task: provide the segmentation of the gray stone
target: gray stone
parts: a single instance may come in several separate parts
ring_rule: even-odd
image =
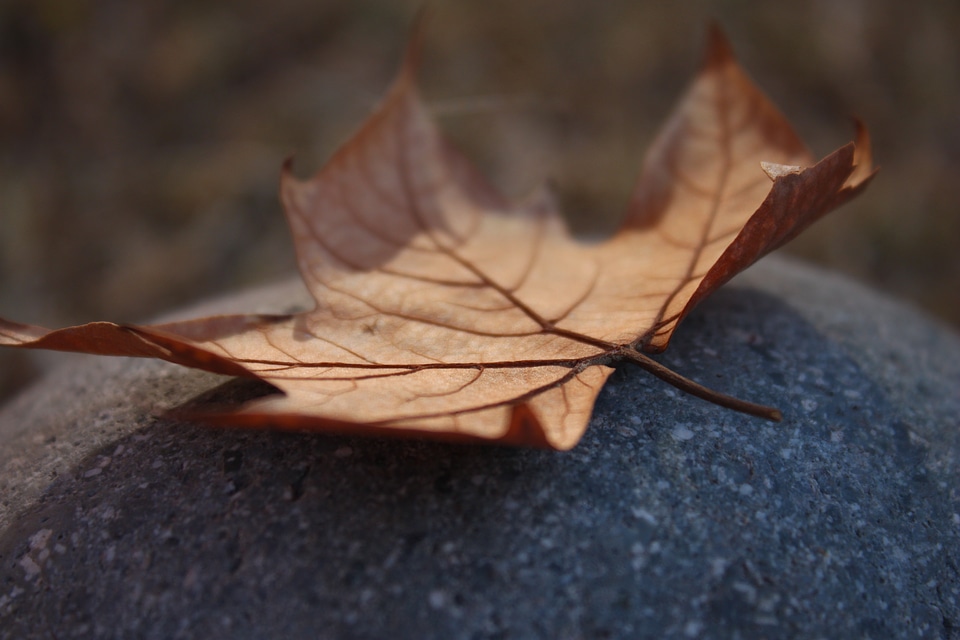
[[[662,361],[721,391],[783,408],[785,420],[775,425],[686,397],[641,371],[627,367],[613,376],[598,402],[590,429],[580,445],[566,453],[302,434],[224,430],[168,421],[158,414],[218,384],[218,378],[156,362],[77,357],[0,412],[0,637],[233,638],[731,638],[956,638],[960,622],[960,435],[960,339],[915,312],[837,277],[770,258],[709,300],[685,322]],[[303,292],[293,283],[214,304],[218,309],[282,309]],[[255,393],[242,385],[227,385],[220,398]]]

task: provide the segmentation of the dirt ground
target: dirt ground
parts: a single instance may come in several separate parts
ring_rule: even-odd
[[[295,268],[276,195],[280,163],[294,151],[299,174],[311,174],[369,113],[391,77],[420,0],[291,0],[216,2],[205,0],[6,0],[0,4],[0,316],[53,326],[97,319],[136,321],[204,296],[270,280]],[[522,195],[547,178],[555,184],[573,226],[584,233],[610,229],[623,209],[646,145],[695,68],[706,26],[714,18],[726,29],[744,65],[786,113],[820,156],[851,139],[850,114],[858,114],[872,129],[881,174],[865,195],[810,230],[786,250],[835,269],[923,306],[949,323],[960,324],[960,3],[940,2],[802,0],[788,4],[711,0],[669,4],[623,0],[437,0],[429,5],[422,86],[443,127],[508,195]],[[2,352],[0,356],[0,399],[28,381],[38,366],[25,354]]]

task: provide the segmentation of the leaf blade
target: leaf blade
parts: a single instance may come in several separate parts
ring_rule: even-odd
[[[302,275],[316,308],[293,315],[233,315],[148,326],[95,323],[54,331],[0,320],[0,345],[158,358],[219,373],[258,378],[282,391],[226,412],[189,413],[212,423],[434,438],[570,449],[585,432],[596,397],[618,361],[634,362],[682,390],[741,411],[777,420],[776,410],[723,396],[664,368],[639,352],[665,349],[681,319],[701,300],[734,275],[867,187],[873,176],[867,130],[858,124],[857,140],[816,163],[785,118],[739,67],[724,36],[714,27],[702,66],[648,152],[622,227],[606,242],[588,246],[572,239],[548,192],[521,203],[509,203],[445,140],[422,103],[414,81],[416,40],[386,98],[359,130],[310,180],[294,179],[289,160],[283,168],[280,191]]]

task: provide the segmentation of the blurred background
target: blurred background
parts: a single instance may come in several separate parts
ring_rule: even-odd
[[[864,196],[812,228],[786,251],[837,270],[925,308],[945,322],[960,325],[960,2],[913,2],[898,0],[803,0],[787,3],[705,0],[669,4],[631,0],[289,0],[216,2],[199,0],[0,0],[0,316],[54,327],[99,319],[140,321],[199,298],[270,280],[294,271],[293,254],[276,195],[281,160],[294,152],[299,175],[312,174],[374,107],[395,70],[411,22],[421,6],[429,4],[421,87],[441,125],[507,195],[521,196],[543,180],[552,180],[575,230],[592,233],[612,228],[623,209],[646,146],[697,66],[707,23],[714,18],[725,28],[744,66],[782,109],[819,157],[853,138],[849,115],[860,115],[871,127],[881,174]],[[28,352],[0,351],[0,399],[27,383],[40,367]]]

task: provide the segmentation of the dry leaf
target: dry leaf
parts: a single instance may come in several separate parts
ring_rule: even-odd
[[[238,315],[150,326],[97,323],[53,331],[0,320],[0,345],[151,357],[229,375],[261,378],[283,391],[225,413],[202,416],[208,421],[235,425],[426,436],[442,439],[487,441],[568,449],[582,437],[599,391],[617,362],[633,362],[688,392],[741,411],[778,420],[778,411],[711,392],[643,355],[665,349],[678,323],[698,302],[757,259],[787,241],[818,218],[863,190],[873,175],[866,129],[858,126],[858,139],[816,163],[785,119],[739,68],[722,34],[713,29],[704,64],[649,151],[621,229],[604,243],[585,245],[570,237],[547,192],[520,204],[506,202],[439,133],[420,100],[414,82],[414,55],[410,53],[382,105],[316,176],[301,183],[284,167],[281,197],[294,238],[300,271],[317,308],[289,316]]]

